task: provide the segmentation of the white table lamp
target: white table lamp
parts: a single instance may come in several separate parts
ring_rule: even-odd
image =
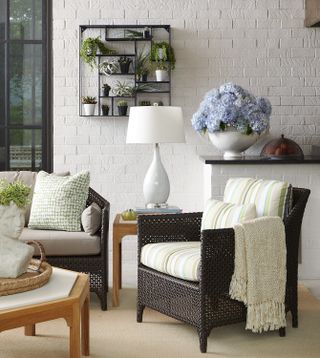
[[[154,154],[152,162],[145,176],[143,187],[143,191],[147,207],[158,207],[165,206],[170,192],[170,185],[167,173],[161,161],[159,147],[159,143],[178,143],[185,142],[184,128],[182,110],[180,107],[162,106],[142,106],[138,107],[131,107],[130,111],[126,143],[150,143],[154,144]]]

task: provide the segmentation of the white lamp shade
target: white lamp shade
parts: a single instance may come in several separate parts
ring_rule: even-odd
[[[180,107],[162,106],[140,106],[136,107],[131,107],[130,111],[126,143],[178,143],[185,142],[184,126],[182,110]]]

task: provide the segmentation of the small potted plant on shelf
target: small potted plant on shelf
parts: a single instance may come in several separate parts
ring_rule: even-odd
[[[120,72],[123,74],[128,74],[129,72],[130,64],[132,63],[132,59],[128,57],[124,56],[121,56],[118,60],[120,68]]]
[[[170,44],[164,41],[157,43],[153,43],[151,47],[150,60],[153,63],[155,63],[156,75],[156,80],[161,82],[162,81],[168,81],[168,69],[174,70],[176,61],[174,51]]]
[[[117,102],[118,112],[120,116],[126,116],[127,114],[128,105],[127,101],[121,100]]]
[[[86,96],[84,97],[82,97],[82,103],[84,108],[84,112],[86,116],[90,116],[94,115],[95,110],[95,106],[97,102],[96,99],[96,97]]]
[[[86,64],[88,64],[91,68],[92,70],[96,65],[96,57],[98,53],[98,51],[103,55],[111,55],[116,53],[116,51],[108,48],[100,39],[100,37],[93,38],[91,37],[87,37],[82,43],[80,51],[80,56]]]
[[[131,97],[134,95],[135,91],[135,87],[131,84],[125,81],[126,82],[123,82],[117,81],[115,85],[112,89],[112,93],[113,92],[115,96],[122,97]]]
[[[151,106],[151,101],[145,100],[141,100],[143,101],[139,101],[139,106]]]
[[[103,91],[103,96],[108,97],[111,89],[111,87],[106,83],[102,85],[103,89],[102,87]]]
[[[142,81],[146,83],[149,72],[149,54],[144,52],[145,51],[140,51],[137,56],[136,63],[135,65],[136,69],[137,81]]]
[[[110,59],[105,61],[104,61],[99,65],[99,69],[101,73],[107,76],[109,76],[119,71],[119,64],[118,60],[114,59]]]
[[[109,110],[109,106],[105,104],[103,104],[101,105],[102,115],[104,116],[108,116]]]

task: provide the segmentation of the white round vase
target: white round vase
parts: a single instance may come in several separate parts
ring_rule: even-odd
[[[243,156],[243,152],[251,146],[259,139],[259,135],[257,133],[253,133],[249,135],[243,134],[239,132],[231,130],[227,130],[219,132],[209,133],[209,138],[212,144],[218,149],[224,153],[223,155],[225,159],[240,158]]]

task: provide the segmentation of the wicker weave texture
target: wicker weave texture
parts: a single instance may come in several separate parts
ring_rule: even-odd
[[[198,331],[201,352],[206,352],[208,335],[213,327],[244,321],[246,317],[246,307],[240,302],[230,299],[229,294],[229,287],[234,268],[234,229],[205,230],[201,232],[200,229],[202,213],[190,213],[188,214],[160,215],[142,215],[138,217],[138,286],[137,321],[141,323],[144,308],[146,306],[196,327]],[[142,247],[148,243],[182,241],[198,241],[201,240],[201,258],[200,279],[199,283],[188,282],[156,271],[141,264],[140,257]],[[286,304],[287,310],[292,312],[292,323],[295,328],[298,323],[297,296],[297,277],[299,238],[304,211],[310,193],[308,189],[293,188],[293,207],[284,221],[286,233],[287,255],[287,271]],[[285,331],[282,327],[279,332],[282,337]]]

